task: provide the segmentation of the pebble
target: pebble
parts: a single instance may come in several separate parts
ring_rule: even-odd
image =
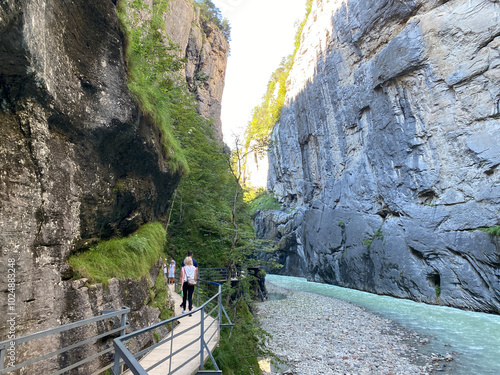
[[[440,364],[436,364],[436,356],[429,356],[419,352],[415,346],[430,342],[426,338],[397,326],[391,321],[369,312],[362,308],[348,302],[307,292],[293,291],[266,282],[267,292],[285,295],[284,299],[266,301],[258,304],[257,313],[262,328],[272,336],[267,346],[288,368],[279,372],[265,372],[266,375],[282,374],[303,375],[315,375],[319,374],[330,375],[375,375],[412,375],[431,374],[442,370]],[[439,360],[453,361],[453,356],[440,356]]]

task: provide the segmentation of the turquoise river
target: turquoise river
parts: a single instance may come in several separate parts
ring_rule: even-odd
[[[405,328],[430,337],[430,342],[424,349],[428,352],[433,352],[443,354],[452,353],[455,359],[453,375],[500,375],[500,316],[496,315],[462,310],[454,308],[426,304],[344,288],[332,285],[310,282],[303,278],[273,275],[267,275],[266,279],[273,284],[290,289],[314,293],[351,302],[381,316],[392,320]]]

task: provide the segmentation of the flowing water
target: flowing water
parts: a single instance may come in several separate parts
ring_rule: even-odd
[[[424,304],[402,299],[378,295],[331,285],[309,282],[305,279],[295,277],[272,275],[267,275],[266,279],[273,284],[290,289],[314,293],[348,301],[391,320],[408,329],[432,338],[426,348],[428,351],[443,354],[452,353],[455,359],[453,375],[500,375],[500,316],[491,314],[466,311],[454,308]]]

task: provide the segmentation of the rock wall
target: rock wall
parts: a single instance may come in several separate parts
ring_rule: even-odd
[[[199,9],[195,9],[191,0],[170,0],[168,11],[165,15],[166,30],[172,41],[181,48],[179,54],[187,59],[185,76],[191,91],[196,95],[199,113],[206,117],[214,120],[213,129],[218,140],[223,141],[221,114],[221,104],[223,92],[229,44],[223,33],[214,25],[202,19]]]
[[[312,280],[420,301],[500,313],[500,239],[474,229],[500,225],[500,3],[496,0],[403,0],[314,0],[289,81],[285,107],[272,135],[273,146],[269,152],[270,167],[268,186],[286,205],[297,209],[284,212],[259,213],[255,219],[259,236],[279,240],[281,252],[277,255],[285,265],[281,272],[308,277]]]
[[[133,310],[130,320],[132,327],[146,326],[159,320],[159,311],[149,306],[150,292],[160,268],[159,264],[151,272],[151,278],[139,281],[112,281],[109,287],[87,285],[85,280],[73,280],[66,260],[70,254],[90,244],[117,234],[128,235],[142,224],[159,220],[166,214],[171,196],[181,177],[170,170],[161,150],[159,130],[143,116],[127,89],[127,72],[124,57],[124,42],[115,10],[116,0],[90,0],[71,2],[52,0],[7,0],[0,3],[0,206],[0,304],[2,312],[8,311],[8,264],[15,264],[15,303],[10,310],[16,313],[16,337],[97,315],[101,309],[116,309],[128,304]],[[219,34],[207,25],[208,34],[201,45],[189,42],[184,47],[191,63],[187,63],[187,77],[200,71],[215,72],[218,77],[207,79],[204,87],[199,87],[200,105],[206,115],[216,114],[217,100],[219,107],[224,74],[225,57],[219,62],[220,54],[227,50],[227,42],[218,40]],[[42,351],[59,348],[63,338],[57,337],[17,351],[17,362]],[[179,32],[171,37],[191,40],[198,17],[191,6],[191,16],[185,36]],[[4,314],[0,321],[0,341],[6,340],[9,327]],[[38,368],[42,373],[59,365],[53,362]],[[178,6],[190,1],[172,1],[172,18]],[[88,367],[80,373],[90,373]]]

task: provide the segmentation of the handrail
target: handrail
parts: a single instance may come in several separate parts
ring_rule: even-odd
[[[227,280],[230,271],[228,267],[214,267],[212,268],[199,268],[200,278],[213,280],[214,281],[220,281]],[[247,273],[247,269],[238,266],[231,269],[231,279],[237,278]]]
[[[201,316],[201,321],[194,326],[174,335],[173,328],[176,322],[189,316],[189,315],[180,315],[124,335],[114,339],[115,353],[114,364],[112,368],[113,374],[117,375],[121,374],[121,366],[124,362],[134,375],[146,375],[147,371],[155,367],[164,362],[169,361],[169,374],[173,373],[186,365],[199,355],[200,361],[199,370],[203,371],[205,359],[204,358],[204,351],[206,349],[213,365],[216,369],[214,373],[222,373],[208,348],[208,344],[213,338],[215,333],[219,332],[222,325],[222,313],[224,313],[231,326],[232,324],[222,304],[222,295],[221,284],[199,279],[196,289],[199,298],[200,297],[199,288],[200,283],[217,286],[218,291],[214,295],[210,297],[200,306],[190,312],[191,315],[200,312]],[[200,348],[198,352],[186,361],[177,366],[178,367],[172,370],[172,360],[174,356],[184,350],[198,340],[198,339],[173,352],[173,340],[184,333],[197,327],[200,326]],[[133,355],[124,344],[135,337],[167,325],[171,325],[172,329],[171,334],[159,342]],[[144,369],[137,358],[150,352],[159,345],[163,345],[170,342],[170,354],[161,359],[160,361],[150,366],[149,369]],[[216,331],[207,341],[205,335],[211,326],[205,327],[205,320],[213,311],[217,311],[215,318],[217,323]],[[216,301],[217,303],[216,307],[207,311],[209,304]],[[208,288],[201,288],[208,291]]]
[[[14,338],[0,342],[0,375],[11,372],[66,352],[102,338],[119,332],[121,335],[125,334],[126,322],[126,317],[131,309],[125,306],[120,310],[108,310],[100,312],[102,315],[67,324],[17,338]],[[87,339],[81,340],[76,343],[69,345],[49,353],[44,354],[15,365],[4,368],[5,352],[12,348],[16,349],[17,345],[46,337],[55,334],[65,332],[69,330],[108,319],[120,316],[120,327],[113,329]],[[111,351],[109,348],[101,351],[90,357],[59,370],[52,374],[60,374],[73,368],[78,367],[98,357]]]

